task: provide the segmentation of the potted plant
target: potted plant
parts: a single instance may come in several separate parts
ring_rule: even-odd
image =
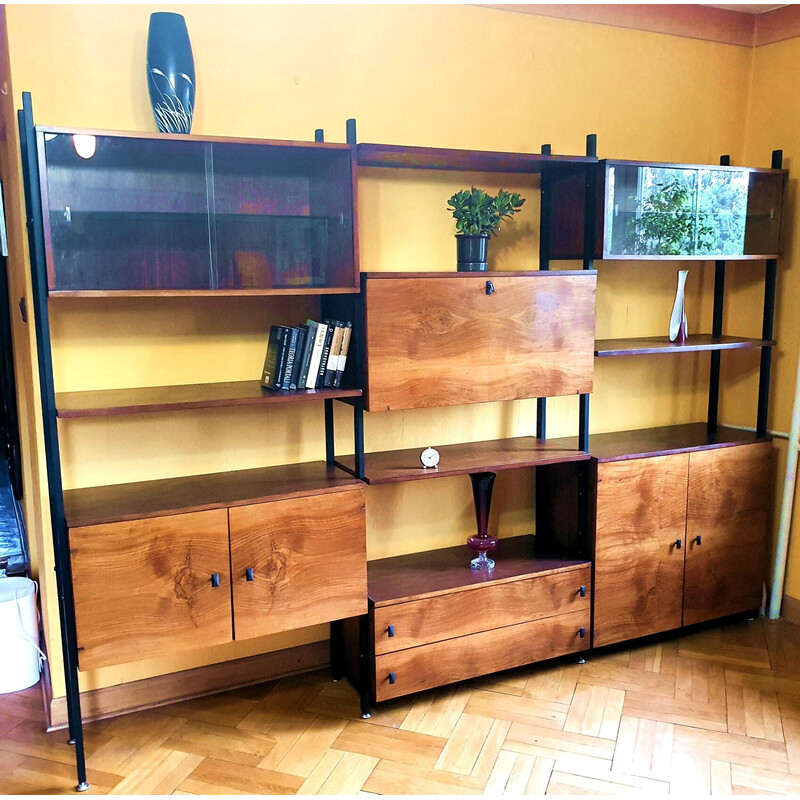
[[[489,236],[498,234],[501,221],[509,219],[521,208],[525,201],[518,193],[510,193],[501,189],[496,196],[489,195],[486,191],[473,187],[469,190],[463,190],[456,193],[448,200],[448,207],[456,221],[457,259],[457,270],[462,271],[486,271],[488,267],[487,260]]]

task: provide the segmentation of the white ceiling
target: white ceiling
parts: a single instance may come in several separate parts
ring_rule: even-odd
[[[707,6],[736,11],[751,14],[758,14],[763,13],[783,7],[788,4],[701,4]]]

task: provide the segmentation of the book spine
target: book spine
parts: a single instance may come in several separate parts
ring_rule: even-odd
[[[282,332],[280,326],[272,325],[270,330],[266,355],[264,365],[261,384],[264,388],[273,389],[280,388],[276,384],[276,380],[278,373],[282,336]]]
[[[316,381],[316,387],[320,388],[324,387],[324,379],[330,352],[334,329],[334,324],[331,322],[327,322],[327,329],[323,349]]]
[[[274,383],[274,388],[278,390],[282,389],[282,381],[285,370],[288,357],[289,343],[289,329],[285,326],[279,326],[280,332],[280,348],[278,357],[277,368]]]
[[[324,376],[324,387],[329,388],[333,387],[336,374],[338,368],[344,325],[338,321],[331,321],[335,328],[332,336],[329,356]]]
[[[308,326],[304,325],[297,326],[298,333],[296,346],[296,350],[290,383],[290,388],[295,390],[299,388],[299,380],[302,358],[302,354],[305,343],[308,330]]]
[[[303,350],[300,374],[298,381],[298,389],[306,389],[310,363],[316,336],[317,323],[309,320],[305,325],[306,331],[306,339]]]
[[[287,339],[288,343],[287,352],[287,359],[282,379],[281,388],[288,391],[291,387],[291,380],[292,370],[296,353],[297,338],[298,332],[297,328],[287,328]]]
[[[310,360],[308,376],[306,386],[307,390],[316,388],[316,383],[328,327],[325,323],[317,323],[317,329],[312,356]]]
[[[349,321],[344,323],[344,328],[338,366],[334,382],[334,387],[340,387],[347,360],[347,354],[349,349],[352,332],[352,322]]]

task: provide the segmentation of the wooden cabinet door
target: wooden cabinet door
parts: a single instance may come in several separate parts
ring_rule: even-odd
[[[601,646],[680,627],[681,620],[688,463],[688,454],[680,454],[598,464],[597,518],[595,552],[594,625],[594,646]]]
[[[266,635],[366,613],[366,537],[363,487],[350,490],[229,509],[235,638],[239,640]]]
[[[71,562],[74,588],[79,665],[82,670],[166,655],[177,650],[224,643],[232,640],[227,514],[225,509],[74,528],[70,530]]]
[[[772,445],[765,442],[690,453],[687,520],[687,541],[684,598],[684,624],[689,625],[730,614],[757,608],[761,606],[772,493]]]

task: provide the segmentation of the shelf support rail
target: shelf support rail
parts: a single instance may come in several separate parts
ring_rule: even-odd
[[[552,213],[550,182],[548,172],[544,169],[541,174],[540,193],[540,233],[539,268],[542,272],[550,270]],[[537,439],[545,440],[547,428],[546,424],[547,398],[541,397],[537,399],[536,434]],[[552,149],[551,144],[542,144],[541,149],[541,155],[551,155]]]
[[[585,168],[584,244],[583,249],[583,270],[590,270],[594,268],[595,243],[596,234],[597,168],[595,164],[587,164]],[[589,394],[581,394],[579,402],[579,422],[578,449],[589,453]],[[586,138],[586,157],[597,158],[597,134],[589,134]]]
[[[715,350],[711,352],[709,383],[707,429],[710,434],[717,431],[720,384],[721,353]],[[712,337],[718,337],[722,335],[724,300],[724,287],[726,262],[718,259],[715,263],[714,296],[713,307]],[[719,162],[721,166],[731,166],[731,156],[726,154],[720,157]]]
[[[48,288],[38,164],[36,134],[34,127],[31,93],[23,92],[23,109],[18,111],[30,257],[31,262],[35,328],[37,344],[45,452],[49,498],[66,688],[70,743],[74,743],[77,775],[77,791],[86,791],[89,787],[87,780],[78,677],[78,657],[74,602],[70,561],[69,534],[65,517],[57,424],[48,309]]]
[[[772,352],[772,347],[762,347],[760,365],[756,433],[758,437],[765,437],[767,433],[767,419],[768,415]],[[777,276],[777,259],[767,259],[766,264],[765,286],[762,331],[762,340],[771,341],[773,337],[775,300]],[[771,169],[781,169],[783,160],[783,150],[774,150],[772,154]]]

